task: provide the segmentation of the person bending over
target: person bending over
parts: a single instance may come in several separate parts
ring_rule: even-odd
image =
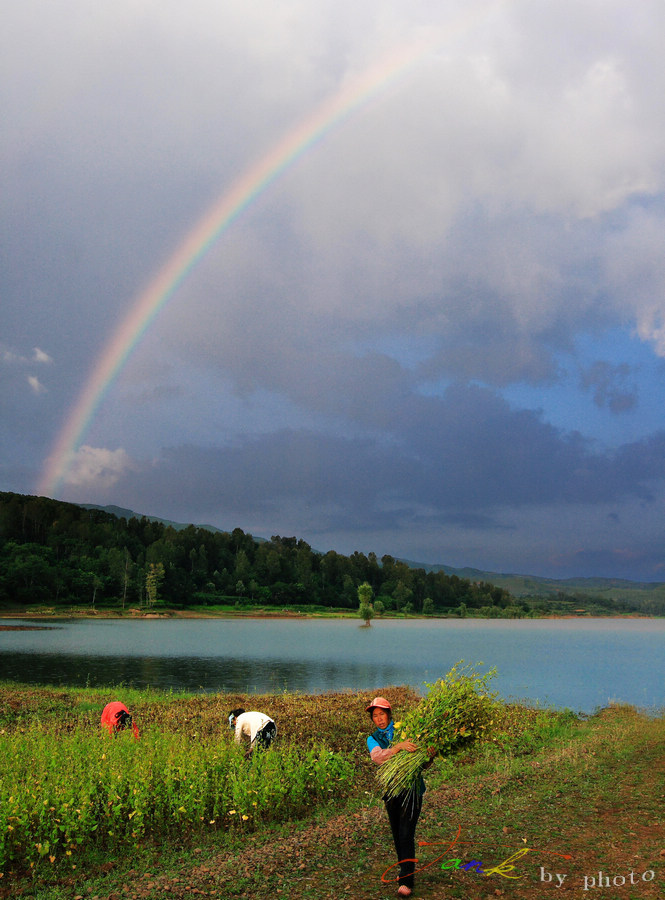
[[[107,729],[110,735],[115,736],[121,731],[127,728],[131,728],[135,738],[139,738],[139,731],[137,726],[133,721],[132,717],[127,707],[119,701],[114,701],[106,705],[103,710],[101,717],[101,726]]]
[[[275,721],[268,716],[258,711],[251,711],[247,712],[240,708],[231,711],[228,717],[230,728],[235,730],[235,742],[239,745],[244,735],[249,740],[248,756],[255,748],[268,749],[275,737],[277,731]]]

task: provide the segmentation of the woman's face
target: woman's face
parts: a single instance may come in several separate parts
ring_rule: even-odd
[[[390,721],[390,713],[388,710],[378,707],[374,707],[371,716],[372,720],[377,727],[384,730],[388,725]]]

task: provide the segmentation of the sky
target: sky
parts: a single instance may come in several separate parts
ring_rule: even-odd
[[[26,0],[4,4],[0,46],[0,205],[2,228],[0,280],[0,490],[131,508],[139,513],[262,536],[298,536],[318,550],[374,552],[425,563],[561,578],[595,576],[665,582],[665,67],[662,62],[665,8],[660,0],[335,0],[115,0]]]

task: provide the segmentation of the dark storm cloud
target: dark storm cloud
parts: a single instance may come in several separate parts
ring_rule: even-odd
[[[155,274],[221,197],[329,100],[352,87],[378,65],[377,90],[303,143],[289,167],[248,194],[247,205],[189,269],[132,354],[98,405],[59,489],[63,498],[122,504],[145,512],[270,533],[282,528],[353,546],[359,532],[396,555],[455,554],[457,562],[505,567],[592,565],[653,567],[662,529],[663,439],[651,410],[660,400],[661,380],[627,358],[629,338],[654,358],[665,358],[665,187],[662,42],[663,4],[558,0],[435,4],[424,0],[200,2],[25,2],[8,5],[0,37],[6,77],[1,83],[2,348],[25,363],[1,366],[3,487],[30,492],[105,347]],[[401,70],[392,63],[424,38],[431,50]],[[53,363],[31,356],[37,346]]]
[[[297,508],[310,527],[315,520],[335,528],[397,528],[421,517],[444,524],[462,516],[482,528],[482,522],[493,524],[500,509],[617,502],[629,497],[654,500],[652,485],[665,478],[665,433],[621,448],[614,454],[600,452],[579,435],[562,435],[531,412],[513,411],[490,391],[455,385],[441,399],[417,398],[395,410],[391,430],[376,438],[357,438],[291,430],[253,437],[246,436],[231,446],[204,449],[188,446],[166,450],[157,461],[116,489],[148,499],[151,495],[170,496],[170,502],[212,512],[221,508],[243,519],[277,516],[285,509],[290,517]]]

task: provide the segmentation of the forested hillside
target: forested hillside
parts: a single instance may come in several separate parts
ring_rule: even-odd
[[[275,606],[316,605],[346,609],[358,608],[358,586],[366,581],[372,586],[375,610],[423,613],[447,612],[518,616],[528,614],[530,605],[500,588],[410,566],[391,557],[355,552],[350,556],[315,552],[303,539],[275,536],[259,543],[239,528],[226,533],[193,526],[180,529],[141,517],[126,518],[46,498],[0,492],[0,604],[9,607],[39,603],[55,605],[180,608],[229,603]]]

